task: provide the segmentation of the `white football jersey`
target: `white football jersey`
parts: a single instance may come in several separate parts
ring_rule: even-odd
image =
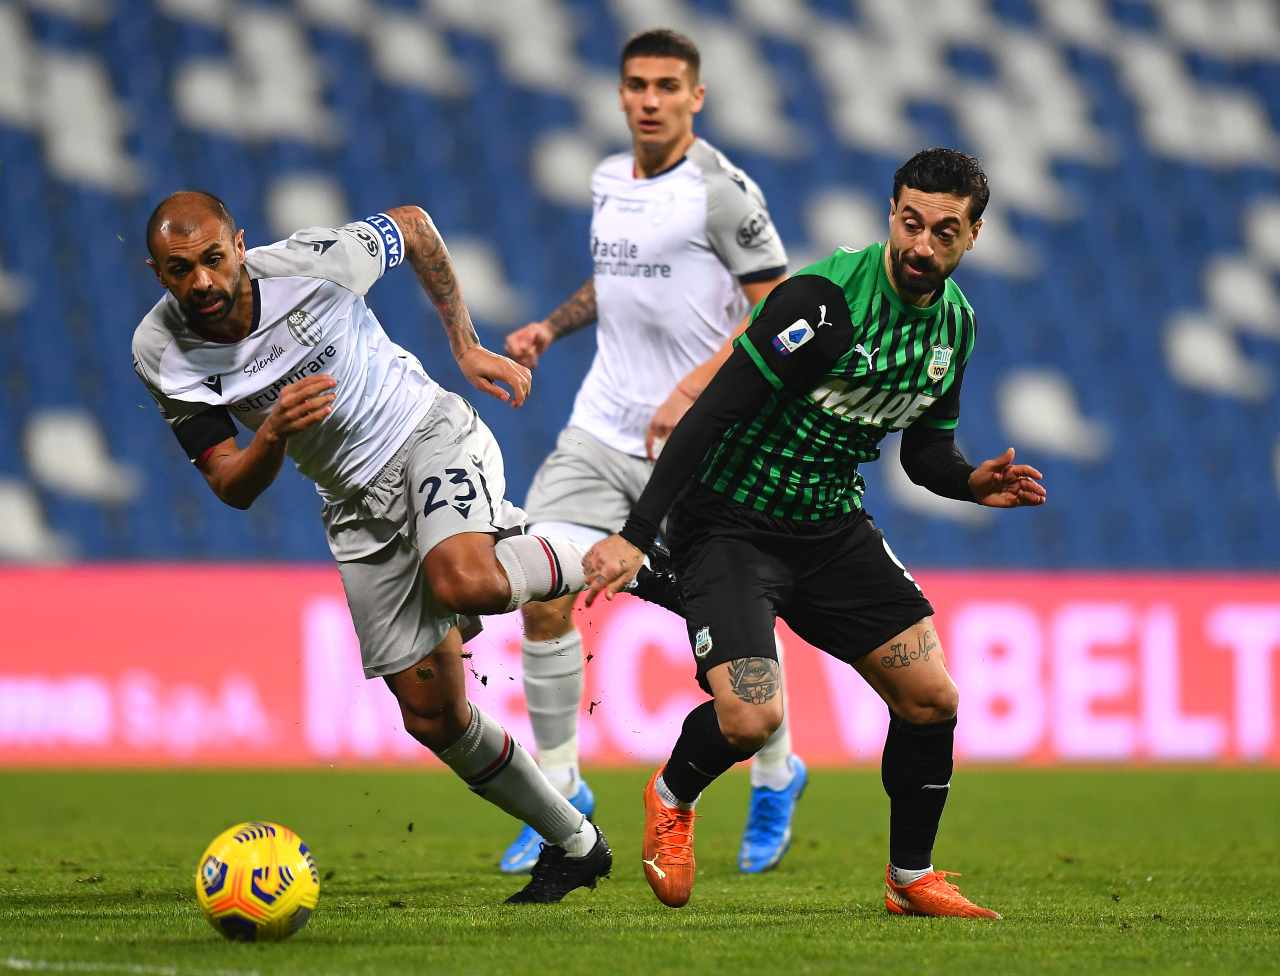
[[[167,292],[140,323],[133,337],[134,368],[175,430],[201,413],[221,407],[250,430],[256,430],[269,414],[285,386],[312,374],[327,373],[337,381],[332,412],[324,421],[288,439],[287,453],[327,501],[345,498],[362,489],[388,461],[430,409],[440,389],[416,358],[390,340],[362,297],[382,274],[404,261],[402,231],[388,215],[381,213],[338,228],[311,228],[297,232],[287,240],[246,251],[244,268],[251,280],[253,307],[252,329],[246,338],[234,343],[213,342],[191,332],[176,300]]]
[[[735,329],[748,307],[739,282],[777,277],[785,271],[786,255],[758,186],[710,144],[698,138],[680,163],[651,178],[636,178],[632,153],[609,156],[592,173],[593,212],[591,245],[598,316],[597,353],[577,396],[570,422],[629,455],[644,456],[646,430],[654,412],[684,375],[711,356]]]

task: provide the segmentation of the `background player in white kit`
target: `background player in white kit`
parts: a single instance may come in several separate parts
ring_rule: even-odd
[[[529,370],[480,346],[443,241],[426,213],[416,206],[398,207],[341,227],[304,229],[283,242],[248,250],[225,204],[208,193],[176,192],[157,207],[146,229],[152,267],[168,291],[141,322],[133,338],[134,367],[189,456],[221,500],[244,509],[276,478],[286,452],[317,486],[330,547],[339,567],[359,641],[366,677],[382,676],[399,702],[406,730],[441,759],[477,793],[550,838],[527,885],[510,902],[552,902],[610,872],[611,854],[602,834],[555,789],[510,734],[466,699],[460,627],[477,628],[473,614],[496,613],[582,588],[581,549],[566,540],[521,534],[524,513],[506,501],[502,457],[492,435],[465,399],[442,390],[409,352],[391,342],[362,297],[381,274],[408,260],[438,311],[461,371],[475,387],[519,407],[530,388]],[[233,415],[255,433],[247,447],[238,447]],[[209,594],[214,604],[233,598],[227,594]]]
[[[621,527],[649,477],[656,451],[729,353],[728,342],[743,316],[785,276],[786,256],[757,185],[713,147],[693,134],[693,118],[703,105],[699,52],[691,40],[671,30],[653,30],[631,37],[621,52],[620,102],[633,138],[632,152],[607,157],[593,172],[592,277],[544,321],[531,323],[507,336],[506,352],[530,368],[555,339],[598,321],[596,356],[576,398],[569,423],[533,480],[526,505],[531,527],[590,545]],[[594,797],[578,771],[577,721],[584,687],[581,637],[571,620],[574,594],[524,607],[523,671],[526,695],[541,765],[550,780],[585,814],[594,811]],[[776,865],[789,846],[791,815],[808,777],[802,761],[792,755],[785,723],[752,762],[752,800],[738,862],[744,872],[764,871]],[[527,826],[502,856],[499,866],[508,873],[530,870],[542,838]]]

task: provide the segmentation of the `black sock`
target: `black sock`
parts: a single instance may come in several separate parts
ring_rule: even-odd
[[[912,725],[892,715],[882,758],[882,783],[890,799],[890,861],[896,867],[909,870],[926,869],[932,864],[932,850],[947,797],[953,768],[953,744],[956,719],[924,725]]]
[[[737,762],[750,758],[750,753],[743,752],[731,745],[721,732],[712,701],[707,701],[690,712],[684,722],[680,736],[662,773],[662,779],[675,797],[682,802],[691,803],[713,781]]]

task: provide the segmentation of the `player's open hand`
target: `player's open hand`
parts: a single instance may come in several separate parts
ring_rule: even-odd
[[[277,400],[264,425],[269,427],[269,434],[284,439],[318,424],[331,414],[336,395],[333,391],[338,383],[331,375],[320,373],[289,384],[282,389]]]
[[[654,413],[646,433],[646,454],[650,461],[655,461],[665,442],[694,401],[677,387],[666,399]]]
[[[505,342],[505,353],[514,360],[529,369],[535,368],[541,354],[547,349],[554,339],[554,335],[549,325],[545,321],[531,322],[507,335]]]
[[[531,387],[531,373],[528,369],[506,357],[492,352],[478,345],[467,349],[457,361],[462,372],[469,382],[478,389],[515,407],[523,406]],[[510,393],[498,384],[504,384],[510,388]]]
[[[618,534],[614,534],[593,545],[583,558],[583,569],[588,588],[585,603],[590,607],[601,592],[607,600],[612,600],[613,596],[635,577],[643,562],[644,554]]]
[[[980,504],[991,507],[1006,508],[1041,505],[1046,501],[1047,493],[1040,481],[1043,477],[1042,473],[1029,465],[1013,463],[1015,454],[1014,448],[1009,447],[1003,454],[996,458],[982,462],[969,476],[969,486],[975,498]]]

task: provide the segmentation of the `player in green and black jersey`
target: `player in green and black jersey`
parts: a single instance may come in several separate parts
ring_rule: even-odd
[[[583,562],[593,599],[602,591],[610,598],[633,577],[669,510],[668,532],[700,684],[715,697],[689,713],[670,759],[646,789],[645,872],[660,900],[676,908],[687,901],[694,881],[692,804],[716,777],[760,747],[784,713],[772,636],[775,616],[781,616],[801,638],[856,667],[892,712],[881,771],[891,803],[885,906],[892,913],[999,917],[965,898],[932,867],[932,848],[950,783],[958,693],[945,667],[930,605],[864,510],[858,464],[876,459],[884,435],[902,429],[901,461],[911,479],[940,495],[1000,508],[1042,504],[1046,498],[1038,470],[1015,462],[1013,449],[974,468],[954,446],[961,382],[975,339],[975,314],[950,276],[978,236],[989,192],[978,161],[954,150],[934,149],[917,154],[895,173],[888,241],[855,251],[843,249],[781,283],[760,306],[729,359],[675,430],[623,531],[595,545]]]

